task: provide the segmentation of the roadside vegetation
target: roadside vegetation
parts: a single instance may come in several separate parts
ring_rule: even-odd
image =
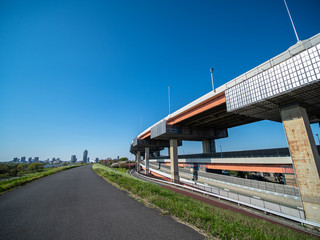
[[[133,196],[146,204],[150,204],[162,210],[163,214],[168,214],[178,218],[184,222],[192,225],[204,232],[209,238],[230,239],[298,239],[317,239],[317,238],[285,227],[270,223],[266,221],[246,216],[229,210],[221,209],[175,192],[151,183],[137,179],[122,171],[115,170],[100,164],[94,164],[93,169],[96,173],[119,188],[130,192]]]
[[[111,167],[116,169],[117,168],[126,169],[130,169],[134,168],[135,164],[134,162],[131,162],[125,157],[117,159],[111,159],[111,158],[104,160],[100,160],[99,163],[105,166]]]
[[[126,168],[115,168],[115,170],[116,170],[123,173],[128,173],[129,170]]]
[[[19,164],[15,163],[8,162],[10,163],[0,163],[0,180],[5,179],[17,177],[20,177],[26,174],[30,173],[39,172],[43,170],[44,168],[44,164],[42,163],[30,163],[32,164],[23,163]]]
[[[82,164],[76,164],[69,166],[65,166],[50,168],[44,168],[44,164],[40,163],[24,164],[8,164],[0,163],[0,174],[1,178],[9,178],[0,181],[0,194],[7,191],[17,187],[28,183],[40,178],[65,170],[84,165]]]

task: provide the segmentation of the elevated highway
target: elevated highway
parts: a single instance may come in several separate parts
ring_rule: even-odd
[[[163,148],[168,147],[170,152],[171,174],[172,181],[179,182],[178,160],[177,147],[182,144],[182,140],[202,141],[203,153],[215,153],[215,139],[228,137],[228,128],[230,128],[263,120],[282,122],[285,130],[293,166],[300,191],[306,218],[311,221],[320,222],[320,159],[310,127],[310,123],[320,123],[320,33],[308,39],[299,42],[284,52],[260,65],[201,97],[164,118],[141,133],[132,141],[130,152],[136,155],[137,162],[143,154],[146,161],[146,172],[149,172],[149,162],[150,156],[156,157]]]

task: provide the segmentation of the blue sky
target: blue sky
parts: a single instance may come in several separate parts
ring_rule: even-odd
[[[171,86],[171,111],[176,110],[211,90],[210,68],[214,67],[215,86],[218,87],[289,48],[296,40],[283,0],[257,1],[166,1],[69,1],[22,1],[2,0],[0,4],[0,161],[10,160],[14,157],[33,157],[38,156],[42,159],[58,157],[68,161],[73,153],[80,159],[83,152],[87,148],[90,159],[123,156],[131,157],[129,147],[132,140],[141,131],[168,115],[168,86]],[[264,121],[228,130],[229,138],[217,140],[217,151],[221,147],[223,151],[280,147],[288,146],[282,124]],[[300,39],[306,39],[320,32],[320,2],[316,0],[287,0]],[[185,142],[179,153],[190,153],[201,152],[201,143]],[[313,132],[319,134],[319,125],[313,125]]]

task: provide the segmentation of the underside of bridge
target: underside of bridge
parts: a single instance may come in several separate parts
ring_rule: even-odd
[[[182,140],[203,141],[203,152],[215,152],[214,140],[216,139],[228,137],[228,128],[263,120],[269,120],[283,123],[295,172],[301,195],[306,216],[308,220],[320,223],[320,159],[309,123],[320,123],[320,34],[309,39],[299,42],[286,51],[227,83],[219,88],[214,92],[209,93],[173,113],[138,136],[138,141],[131,144],[131,152],[136,154],[145,153],[146,162],[149,161],[149,153],[156,154],[158,150],[168,147],[170,154],[172,181],[179,181],[177,148]]]
[[[226,103],[224,103],[216,107],[209,109],[196,115],[178,122],[177,125],[183,126],[203,128],[210,128],[225,129],[243,125],[246,124],[261,121],[261,119],[256,117],[249,117],[239,114],[231,112],[227,112]]]
[[[303,204],[307,219],[320,223],[320,159],[311,130],[310,123],[320,123],[320,36],[319,34],[314,37],[305,41],[299,42],[284,53],[269,61],[263,64],[262,71],[256,70],[257,73],[243,79],[225,91],[228,112],[233,112],[251,118],[257,118],[275,121],[282,122],[284,127]]]
[[[280,107],[292,104],[297,104],[305,108],[309,119],[310,123],[320,123],[320,81],[316,81],[309,84],[302,88],[295,89],[284,93],[280,95],[276,95],[267,99],[255,103],[233,111],[235,113],[240,115],[245,118],[251,118],[269,120],[278,122],[282,122],[280,112]]]

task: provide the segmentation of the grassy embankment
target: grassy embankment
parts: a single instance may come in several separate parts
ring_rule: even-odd
[[[48,168],[43,170],[39,172],[29,173],[21,177],[11,179],[7,180],[0,181],[0,194],[9,190],[11,190],[17,187],[28,183],[40,178],[65,170],[80,166],[82,166],[81,164],[78,164],[70,166],[65,166],[54,168]]]
[[[178,218],[182,221],[192,225],[204,232],[209,238],[232,239],[299,239],[318,239],[309,235],[298,232],[288,228],[270,223],[266,221],[246,216],[227,210],[218,208],[188,197],[182,195],[151,183],[142,181],[132,177],[128,174],[121,171],[114,170],[99,164],[94,164],[93,169],[96,173],[108,181],[114,183],[118,188],[128,190],[135,198],[139,199],[146,204],[150,204],[162,210],[164,214],[169,214]]]

